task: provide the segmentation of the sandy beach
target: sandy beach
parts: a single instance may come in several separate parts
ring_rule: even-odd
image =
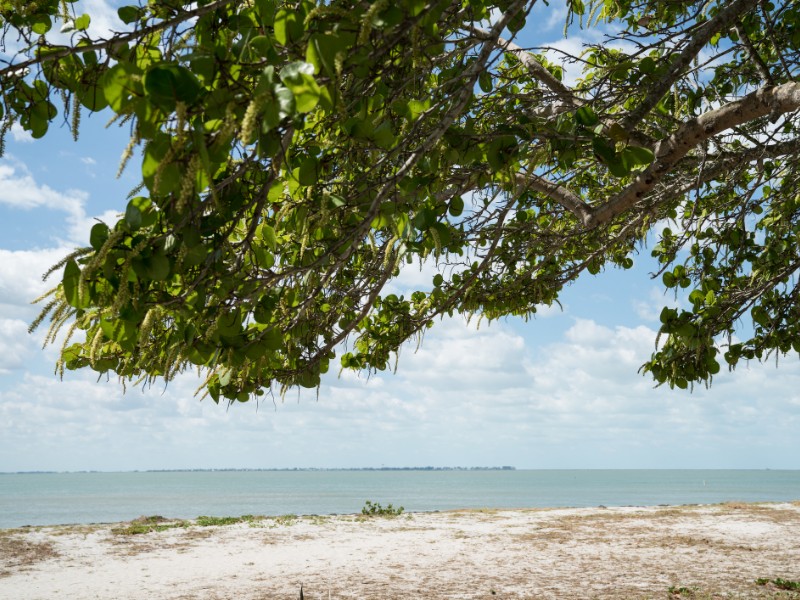
[[[212,525],[207,521],[178,522],[153,518],[125,524],[31,527],[0,531],[0,598],[4,600],[101,599],[149,599],[154,600],[299,598],[302,584],[305,599],[494,598],[800,598],[800,590],[784,589],[800,579],[800,502],[773,504],[727,504],[707,506],[461,511],[370,517],[358,515],[255,518],[224,525]]]

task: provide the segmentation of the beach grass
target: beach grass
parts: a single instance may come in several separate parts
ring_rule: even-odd
[[[24,569],[43,561],[56,558],[60,555],[55,548],[55,543],[51,541],[35,541],[27,539],[15,530],[0,531],[0,578],[10,576],[12,569]]]

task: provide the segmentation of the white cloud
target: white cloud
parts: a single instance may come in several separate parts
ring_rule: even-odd
[[[13,251],[0,249],[0,309],[4,316],[17,319],[30,320],[39,309],[31,306],[30,302],[54,286],[57,280],[57,274],[50,280],[44,282],[41,276],[53,265],[70,251],[66,247],[38,250],[29,250]]]
[[[31,134],[27,131],[18,123],[14,123],[11,128],[12,139],[18,143],[33,143],[35,140]]]
[[[41,276],[77,246],[87,244],[91,227],[96,221],[86,215],[85,204],[89,195],[79,190],[59,191],[37,182],[25,165],[13,159],[0,161],[0,206],[7,206],[11,224],[14,214],[24,211],[43,210],[66,213],[66,240],[54,239],[52,247],[15,250],[0,248],[0,351],[0,372],[23,368],[36,372],[46,365],[48,369],[55,360],[57,348],[50,347],[44,352],[40,349],[48,326],[47,321],[31,336],[26,331],[43,306],[30,303],[57,284],[61,274],[57,271],[45,282]],[[113,211],[106,211],[100,218],[111,224],[115,222],[117,214]]]
[[[130,26],[123,23],[118,17],[117,10],[109,0],[82,0],[76,10],[77,15],[83,12],[91,16],[91,22],[88,32],[93,39],[102,38],[107,39],[111,37],[114,32],[121,32],[130,30]]]
[[[27,340],[27,323],[21,320],[16,319],[0,318],[0,351],[0,374],[6,375],[12,370],[21,369],[26,365],[30,350]]]
[[[437,323],[418,352],[404,348],[397,374],[325,376],[319,395],[313,390],[259,402],[225,408],[192,396],[199,381],[187,373],[165,388],[131,389],[124,395],[115,380],[95,382],[93,374],[67,372],[64,381],[28,374],[6,389],[0,388],[0,455],[18,449],[14,468],[99,469],[210,467],[437,465],[485,465],[512,464],[522,467],[633,467],[752,466],[756,455],[769,466],[787,466],[797,445],[800,369],[795,361],[782,365],[779,378],[771,367],[758,365],[719,377],[712,390],[698,389],[695,394],[658,388],[636,371],[652,350],[654,331],[646,327],[605,327],[591,320],[576,320],[560,342],[536,348],[528,347],[516,328],[499,322],[479,330],[457,318]],[[771,444],[784,450],[771,460]]]
[[[661,311],[664,307],[677,308],[684,306],[680,299],[675,297],[673,289],[665,292],[665,288],[652,286],[649,290],[646,300],[640,299],[633,299],[632,303],[634,311],[639,318],[650,323],[659,323]]]
[[[26,165],[10,157],[0,162],[0,204],[18,210],[46,209],[66,213],[66,240],[56,240],[59,246],[82,246],[87,244],[91,227],[99,219],[111,225],[115,223],[118,217],[118,211],[108,210],[98,217],[87,217],[85,206],[88,200],[88,194],[84,191],[76,189],[56,190],[47,185],[38,183]]]
[[[45,208],[67,213],[67,221],[75,227],[85,216],[84,206],[88,195],[83,191],[71,189],[64,192],[59,192],[46,185],[38,184],[29,170],[24,164],[13,159],[6,159],[0,163],[0,203],[15,209],[28,210],[39,208]]]

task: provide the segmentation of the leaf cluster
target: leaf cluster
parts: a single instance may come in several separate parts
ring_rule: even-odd
[[[81,112],[107,112],[132,135],[122,163],[141,170],[141,182],[116,223],[95,224],[88,244],[54,267],[61,276],[36,324],[50,318],[49,342],[64,332],[59,368],[115,373],[129,382],[166,380],[195,367],[205,374],[204,388],[214,401],[245,401],[273,390],[316,386],[338,354],[342,368],[381,370],[391,367],[401,344],[424,333],[442,315],[532,316],[583,273],[597,274],[607,267],[632,268],[637,251],[650,242],[663,284],[686,301],[661,313],[661,340],[645,369],[660,383],[685,388],[743,360],[798,350],[798,212],[797,75],[800,9],[792,2],[666,2],[619,0],[570,1],[568,23],[601,28],[612,38],[566,59],[581,63],[579,80],[567,81],[553,49],[521,48],[514,43],[534,3],[522,0],[291,1],[162,1],[118,8],[129,30],[106,39],[89,36],[90,15],[74,14],[72,2],[43,1],[1,3],[3,41],[22,40],[20,52],[0,70],[2,133],[15,123],[42,138],[60,115],[77,133]],[[435,266],[433,280],[408,294],[387,293],[386,284],[417,263]],[[68,44],[49,42],[58,23],[71,36]]]

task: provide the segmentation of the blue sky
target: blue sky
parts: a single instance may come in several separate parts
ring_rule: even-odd
[[[116,379],[98,381],[94,373],[67,372],[62,382],[53,373],[56,348],[41,349],[43,330],[29,336],[25,330],[38,311],[29,302],[47,288],[40,275],[73,247],[85,245],[96,218],[112,223],[137,179],[135,159],[121,179],[114,178],[127,139],[125,130],[105,127],[107,115],[84,116],[79,142],[73,142],[67,128],[55,126],[45,139],[34,141],[17,129],[9,136],[5,158],[0,159],[0,471],[37,470],[120,470],[166,468],[514,465],[518,468],[800,468],[800,368],[796,357],[765,365],[753,364],[718,375],[711,389],[697,388],[693,394],[658,388],[636,372],[652,351],[661,307],[672,301],[649,275],[650,265],[646,248],[630,272],[611,271],[581,280],[562,295],[564,310],[550,309],[527,323],[517,319],[468,325],[458,318],[437,323],[418,350],[412,344],[402,350],[397,373],[372,376],[331,372],[318,390],[228,408],[194,396],[199,380],[188,374],[167,386],[123,391]],[[563,13],[548,11],[528,20],[527,39],[578,49],[587,31],[563,41]],[[94,28],[113,27],[114,13],[103,0],[90,1]],[[431,273],[409,270],[394,284],[399,290],[430,282]]]

